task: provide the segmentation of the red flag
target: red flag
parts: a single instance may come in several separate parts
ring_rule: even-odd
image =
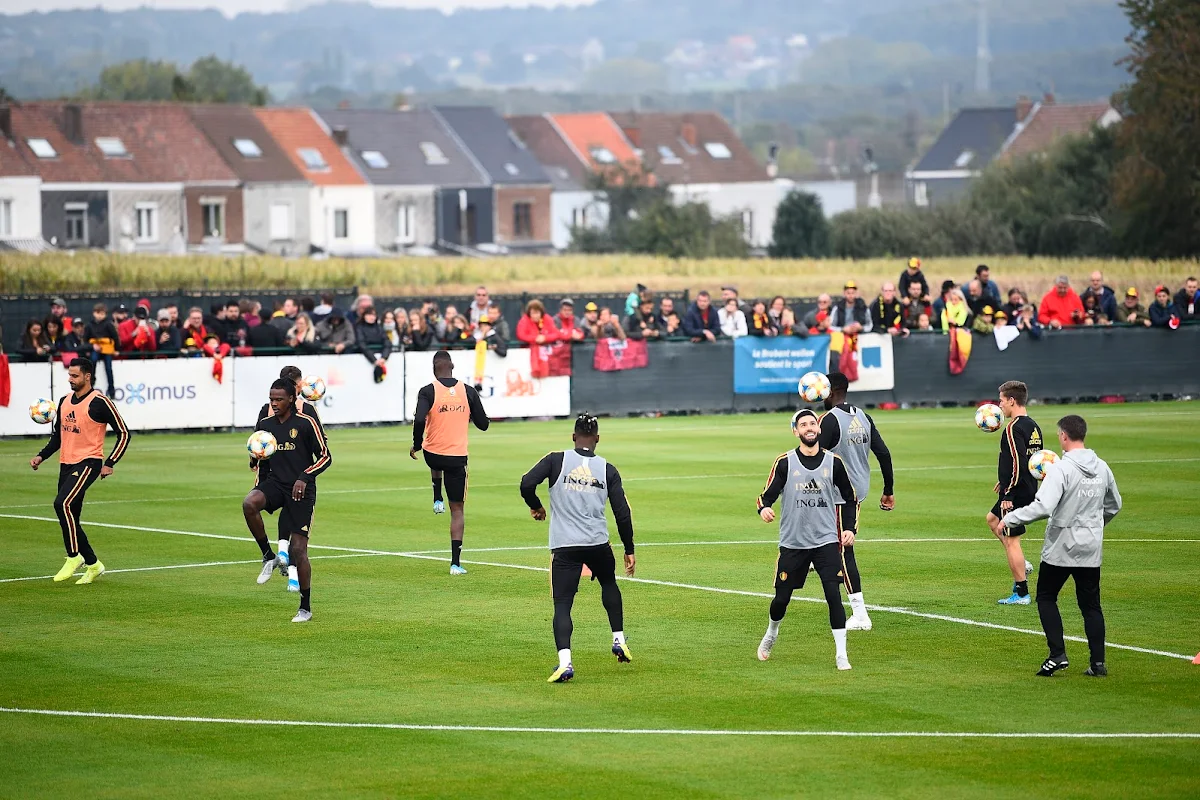
[[[858,370],[857,335],[853,334],[844,334],[843,343],[839,361],[838,371],[845,375],[850,383],[856,382],[859,378]]]
[[[964,370],[970,355],[972,342],[970,331],[965,331],[957,326],[949,325],[949,370],[952,375],[960,375]]]
[[[648,348],[645,340],[624,340],[608,338],[597,341],[593,364],[594,370],[606,372],[639,368],[644,368],[648,366]]]
[[[11,378],[8,355],[0,352],[0,407],[8,407],[11,399]]]
[[[567,342],[556,342],[550,345],[543,345],[548,373],[547,377],[568,376],[572,375],[572,362],[571,345]]]

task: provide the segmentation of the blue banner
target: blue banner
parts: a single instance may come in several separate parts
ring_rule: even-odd
[[[803,339],[788,337],[767,338],[746,336],[735,340],[734,373],[734,393],[739,394],[772,394],[795,393],[801,376],[810,371],[827,372],[830,342],[828,334]]]

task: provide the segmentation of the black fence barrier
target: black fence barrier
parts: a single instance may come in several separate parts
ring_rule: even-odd
[[[1200,396],[1200,325],[1187,325],[1178,330],[1127,328],[1091,328],[1046,332],[1038,342],[1022,337],[1000,352],[991,337],[975,336],[973,351],[964,372],[956,377],[948,371],[948,338],[940,334],[914,335],[894,341],[895,389],[852,396],[855,403],[870,407],[886,402],[911,405],[968,404],[995,397],[998,385],[1009,379],[1026,381],[1034,399],[1050,402],[1097,399],[1110,396],[1139,400]],[[797,394],[737,395],[733,393],[733,342],[724,340],[709,344],[661,343],[651,344],[648,369],[601,373],[592,368],[595,346],[589,343],[575,346],[571,392],[573,411],[617,415],[648,413],[737,412],[797,408],[800,404]]]

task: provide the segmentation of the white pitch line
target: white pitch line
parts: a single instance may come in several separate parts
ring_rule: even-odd
[[[928,731],[859,731],[698,729],[610,728],[522,726],[504,726],[314,721],[183,716],[0,707],[0,713],[59,717],[247,726],[393,730],[443,732],[541,734],[750,737],[915,738],[965,739],[970,738],[1097,739],[1200,739],[1200,732],[978,732]]]
[[[252,560],[218,561],[134,568],[106,569],[104,575],[127,573],[133,573],[224,566],[254,564],[258,565],[262,563],[261,558]],[[335,559],[373,557],[385,554],[363,553],[343,554],[319,556],[311,556],[310,559]],[[34,576],[0,579],[0,584],[45,580],[53,579],[54,575]],[[84,574],[80,572],[75,573],[72,577]]]
[[[914,611],[904,608],[867,605],[868,610],[892,613],[926,619],[952,622],[976,627],[1043,636],[1043,631],[1007,626],[967,619]],[[622,576],[618,574],[618,579],[638,583],[688,589],[712,593],[736,595],[771,599],[774,595],[766,593]],[[309,549],[315,549],[375,555],[383,555],[437,561],[451,561],[447,557],[408,551],[395,551],[310,544]],[[253,541],[248,537],[238,537],[197,532],[104,523],[85,523],[90,526],[238,541]],[[1152,649],[1106,642],[1106,647],[1191,661],[1193,656]],[[541,572],[549,572],[548,568],[535,566],[471,560],[463,560],[462,563],[483,566]],[[0,515],[2,517],[57,522],[56,518],[26,516],[22,515]],[[796,600],[821,603],[824,599],[793,596]],[[1065,636],[1065,640],[1086,643],[1085,637]]]

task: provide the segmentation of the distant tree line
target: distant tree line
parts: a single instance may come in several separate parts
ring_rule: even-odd
[[[251,75],[245,68],[221,60],[212,55],[196,60],[185,72],[172,62],[141,59],[105,67],[96,84],[78,93],[78,99],[102,100],[231,103],[265,106],[271,99],[266,88],[255,84]]]

